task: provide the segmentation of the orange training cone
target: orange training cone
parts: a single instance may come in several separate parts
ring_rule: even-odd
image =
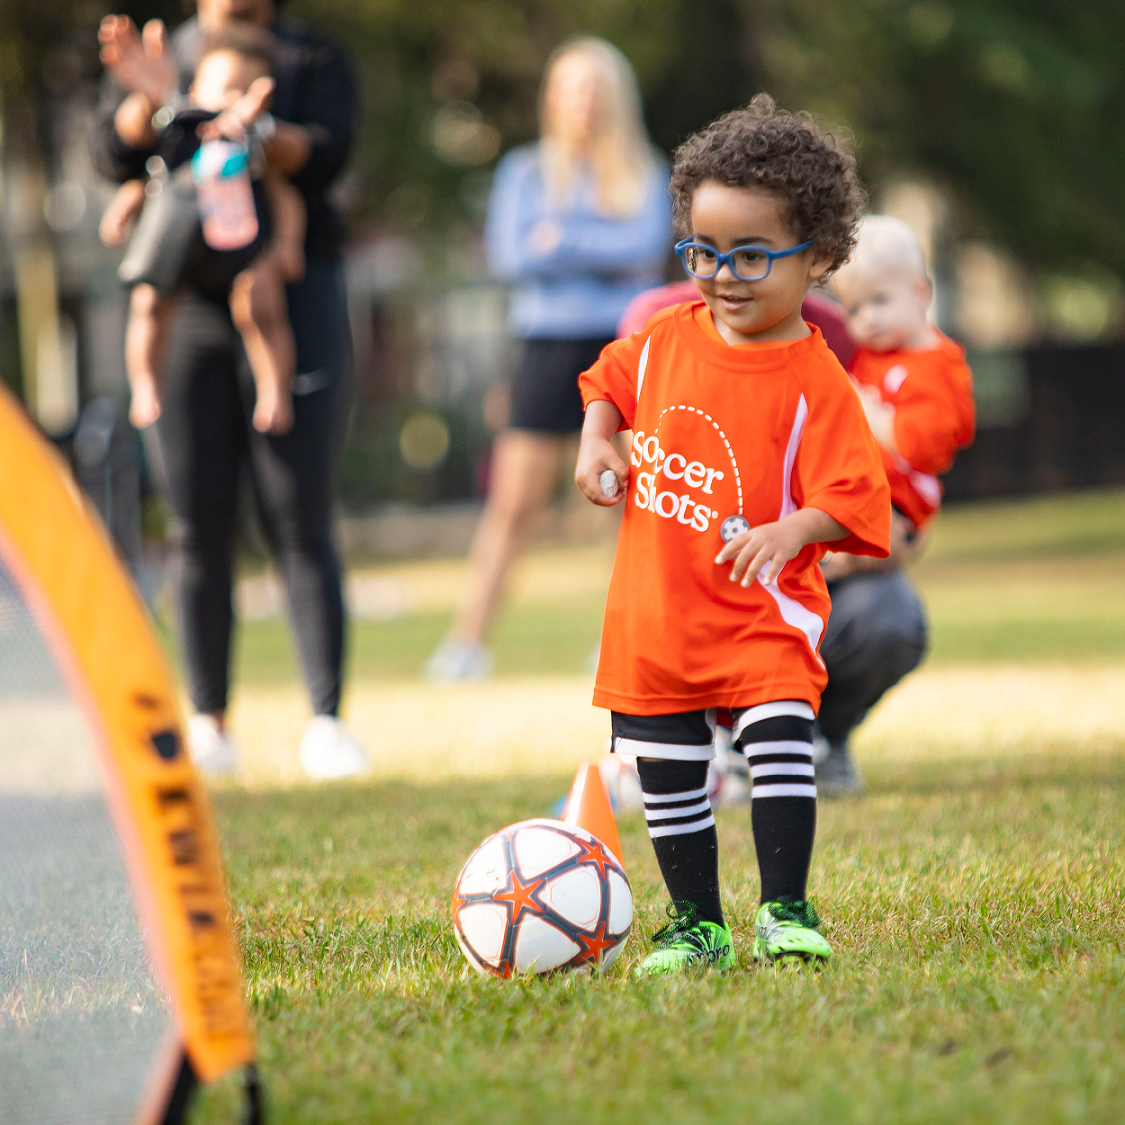
[[[587,762],[580,765],[566,802],[562,817],[563,822],[586,830],[603,843],[622,864],[622,850],[613,810],[598,765]]]

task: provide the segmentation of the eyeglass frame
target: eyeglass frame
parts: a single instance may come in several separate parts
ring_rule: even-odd
[[[702,280],[713,280],[726,264],[736,279],[745,282],[759,281],[768,277],[775,259],[788,257],[814,246],[815,240],[809,240],[797,246],[781,251],[772,251],[762,246],[751,244],[737,246],[724,253],[709,244],[698,242],[691,238],[685,238],[675,245],[674,249],[689,276]],[[745,278],[737,272],[733,261],[735,253],[751,248],[766,255],[767,262],[765,273],[753,278]],[[699,247],[716,255],[717,263],[714,273],[704,276],[694,273],[687,263],[687,250],[692,247]]]

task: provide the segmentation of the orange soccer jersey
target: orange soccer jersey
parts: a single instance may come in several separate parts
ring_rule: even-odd
[[[964,348],[941,333],[939,345],[925,350],[897,350],[879,353],[860,347],[851,363],[852,376],[858,383],[875,388],[883,401],[895,407],[894,433],[898,454],[882,449],[884,465],[890,485],[893,505],[922,529],[940,509],[943,488],[936,475],[950,469],[957,451],[972,442],[975,430],[975,409],[971,371],[966,362]]]
[[[714,562],[723,545],[719,531],[725,518],[740,514],[753,525],[775,521],[807,505],[826,511],[851,533],[832,548],[881,557],[887,556],[890,513],[889,492],[876,447],[854,390],[817,329],[802,340],[732,347],[719,338],[706,305],[696,302],[662,310],[640,332],[609,345],[579,381],[585,404],[604,398],[617,406],[633,436],[626,503],[607,603],[594,704],[623,713],[650,715],[796,699],[817,707],[827,675],[817,650],[831,607],[818,564],[826,549],[821,543],[808,546],[786,565],[772,588],[755,581],[748,589],[729,581],[730,566]]]

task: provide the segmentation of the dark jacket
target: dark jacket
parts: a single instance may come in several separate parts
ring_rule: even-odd
[[[279,16],[270,27],[278,48],[273,74],[276,84],[272,111],[276,118],[305,127],[313,144],[307,164],[290,179],[304,197],[308,211],[306,254],[311,257],[337,259],[343,234],[340,218],[325,195],[346,164],[358,123],[358,91],[351,65],[343,50],[332,41],[315,33],[302,21]],[[129,148],[117,134],[112,119],[125,94],[110,81],[104,89],[91,142],[91,159],[99,172],[117,182],[143,177],[145,161],[153,152]],[[205,37],[195,17],[182,24],[171,36],[171,48],[180,72],[180,92],[187,93]]]

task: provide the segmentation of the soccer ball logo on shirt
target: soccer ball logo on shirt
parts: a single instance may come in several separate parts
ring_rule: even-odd
[[[719,518],[719,512],[715,507],[715,485],[721,481],[733,483],[737,489],[739,513],[742,507],[742,487],[737,465],[727,437],[710,416],[692,406],[665,408],[653,434],[638,429],[634,433],[630,460],[634,468],[644,470],[636,474],[634,501],[637,508],[702,532],[708,531],[712,520]],[[726,462],[722,468],[707,464],[692,452],[682,452],[676,438],[666,439],[669,449],[662,447],[659,431],[665,417],[671,411],[685,411],[689,417],[696,416],[714,430],[725,448]]]

